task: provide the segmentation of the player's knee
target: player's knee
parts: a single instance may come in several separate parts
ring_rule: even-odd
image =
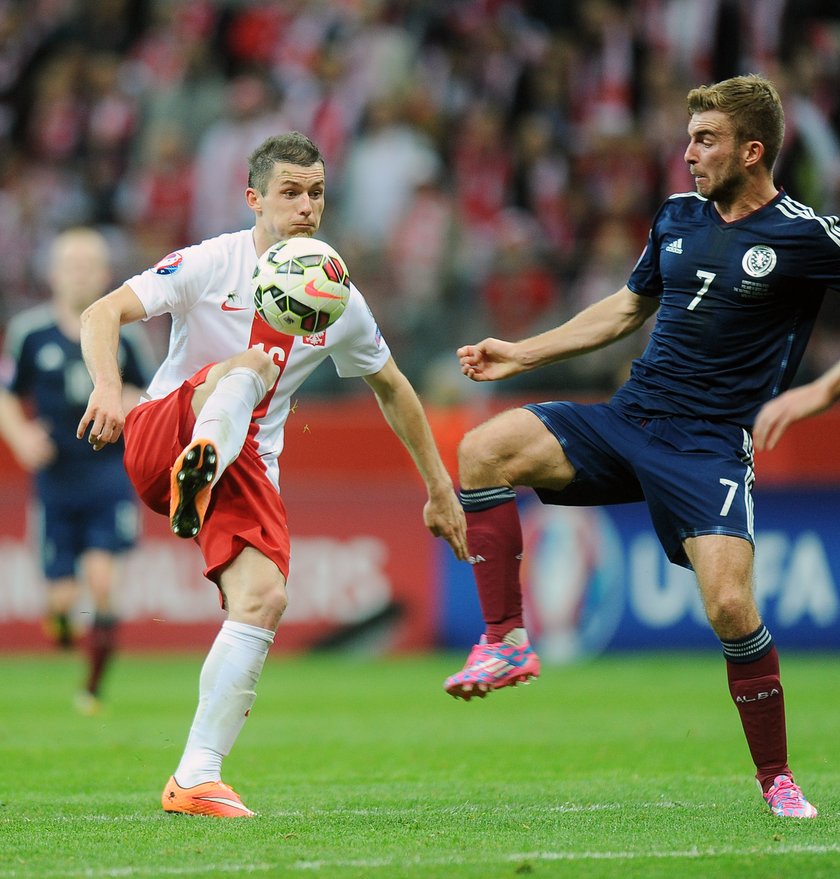
[[[462,486],[471,487],[487,484],[487,479],[495,479],[500,467],[500,460],[493,448],[492,437],[488,436],[484,424],[468,432],[461,440],[458,450],[459,476]]]
[[[755,628],[754,621],[757,616],[757,612],[753,601],[745,598],[741,590],[725,590],[706,600],[706,614],[713,629],[719,637],[729,638],[736,637]]]
[[[223,578],[223,589],[226,607],[232,619],[265,629],[276,629],[286,609],[287,600],[285,584],[282,577],[272,575],[269,568],[261,570],[259,566],[253,566],[241,577],[233,577],[229,575]]]
[[[244,622],[264,628],[275,630],[287,606],[287,596],[283,581],[273,577],[258,577],[249,579],[247,585],[229,585],[225,593],[227,608],[232,618]]]
[[[275,621],[275,627],[285,612],[288,602],[286,591],[282,585],[274,583],[265,590],[263,597],[263,609],[267,616],[270,616]]]
[[[281,371],[271,355],[259,348],[249,348],[235,359],[231,365],[238,367],[245,367],[251,369],[259,375],[267,388],[271,388]]]

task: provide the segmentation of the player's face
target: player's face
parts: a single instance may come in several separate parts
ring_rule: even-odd
[[[276,163],[274,174],[267,185],[265,195],[251,188],[246,189],[246,200],[256,215],[257,245],[260,252],[281,239],[297,236],[312,236],[319,228],[324,207],[325,180],[323,163],[307,166],[292,165],[287,163]]]
[[[745,183],[746,175],[731,121],[727,115],[717,110],[693,114],[688,126],[689,142],[684,157],[694,178],[697,192],[702,196],[716,202],[727,202],[737,195]]]
[[[49,279],[54,298],[79,314],[107,291],[112,279],[108,259],[107,245],[104,240],[92,234],[67,232],[57,240],[51,253],[51,263]]]

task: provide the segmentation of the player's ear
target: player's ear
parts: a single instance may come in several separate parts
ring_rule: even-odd
[[[750,168],[761,162],[765,151],[764,145],[759,140],[746,141],[743,146],[745,165]]]
[[[245,199],[248,207],[256,213],[259,213],[262,209],[262,197],[258,191],[251,187],[247,187],[245,191]]]

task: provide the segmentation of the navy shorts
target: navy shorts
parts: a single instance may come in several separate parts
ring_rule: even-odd
[[[686,538],[712,534],[740,537],[754,545],[752,488],[754,480],[753,449],[750,433],[740,426],[679,416],[646,419],[627,415],[608,403],[580,404],[565,402],[550,402],[526,405],[556,437],[577,473],[572,481],[563,491],[535,489],[542,503],[575,506],[596,506],[646,501],[656,533],[670,561],[691,568],[682,544]]]
[[[78,559],[88,550],[97,549],[115,553],[127,550],[135,544],[139,529],[139,511],[137,502],[132,498],[125,497],[107,498],[107,492],[102,491],[96,502],[81,504],[67,500],[51,502],[40,506],[40,549],[43,572],[47,580],[55,580],[75,576]]]

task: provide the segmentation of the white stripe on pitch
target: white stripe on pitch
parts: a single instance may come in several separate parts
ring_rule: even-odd
[[[426,858],[421,856],[406,858],[384,857],[380,858],[297,861],[289,864],[279,860],[273,863],[202,863],[201,870],[207,875],[286,875],[292,871],[324,873],[332,878],[339,869],[392,870],[405,867],[438,867],[527,862],[555,862],[636,861],[646,859],[681,861],[685,860],[696,861],[703,858],[734,857],[752,858],[762,854],[775,856],[800,854],[823,855],[840,853],[840,843],[823,845],[805,844],[768,843],[765,848],[728,846],[681,849],[617,851],[574,850],[518,852],[485,857],[456,855]],[[126,865],[108,868],[85,866],[74,869],[58,868],[38,871],[39,879],[115,879],[119,877],[173,877],[196,874],[196,865]],[[0,879],[31,879],[32,871],[28,868],[0,869]]]

